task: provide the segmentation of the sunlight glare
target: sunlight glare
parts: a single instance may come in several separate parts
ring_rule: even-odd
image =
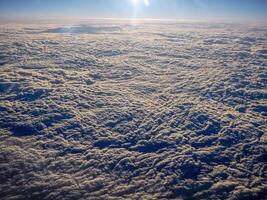
[[[141,2],[145,4],[147,6],[149,6],[149,0],[132,0],[130,1],[134,4],[132,5],[137,5]]]
[[[131,0],[134,5],[138,4],[139,2],[139,0]]]

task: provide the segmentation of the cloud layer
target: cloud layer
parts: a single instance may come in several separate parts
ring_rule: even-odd
[[[70,26],[66,28],[61,25],[32,25],[2,26],[0,30],[0,148],[0,199],[252,199],[265,199],[267,186],[266,180],[267,104],[267,73],[266,69],[267,53],[266,27],[224,24],[159,22],[130,25],[115,22],[111,25],[95,24]]]

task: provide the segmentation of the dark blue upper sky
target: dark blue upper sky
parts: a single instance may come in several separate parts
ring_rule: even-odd
[[[35,19],[58,18],[129,18],[133,17],[146,18],[164,18],[202,20],[250,20],[254,21],[258,20],[265,21],[267,20],[267,0],[0,0],[0,16],[3,20],[5,18],[20,19],[26,19],[31,18]]]

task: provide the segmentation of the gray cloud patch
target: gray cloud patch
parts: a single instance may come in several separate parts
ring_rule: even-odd
[[[265,27],[245,25],[194,23],[142,23],[131,26],[109,22],[109,24],[71,26],[70,28],[57,28],[65,26],[45,25],[25,25],[9,26],[0,30],[0,199],[197,199],[266,199],[266,184],[267,105],[266,36]],[[81,33],[81,34],[50,34],[66,32]],[[84,33],[106,33],[104,34],[83,34]],[[121,34],[112,34],[119,30]]]
[[[44,33],[68,33],[85,34],[92,34],[104,32],[110,32],[119,31],[121,28],[118,26],[95,26],[83,25],[84,24],[77,26],[65,27],[53,28],[45,30]]]

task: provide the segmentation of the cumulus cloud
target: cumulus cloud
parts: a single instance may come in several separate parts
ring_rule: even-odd
[[[265,199],[267,186],[266,181],[266,145],[267,139],[266,112],[267,103],[266,42],[266,28],[253,25],[236,25],[228,24],[161,22],[147,23],[139,23],[133,26],[113,21],[108,24],[88,24],[67,26],[43,24],[39,25],[29,24],[10,26],[1,29],[0,48],[0,181],[0,199],[179,199]]]

